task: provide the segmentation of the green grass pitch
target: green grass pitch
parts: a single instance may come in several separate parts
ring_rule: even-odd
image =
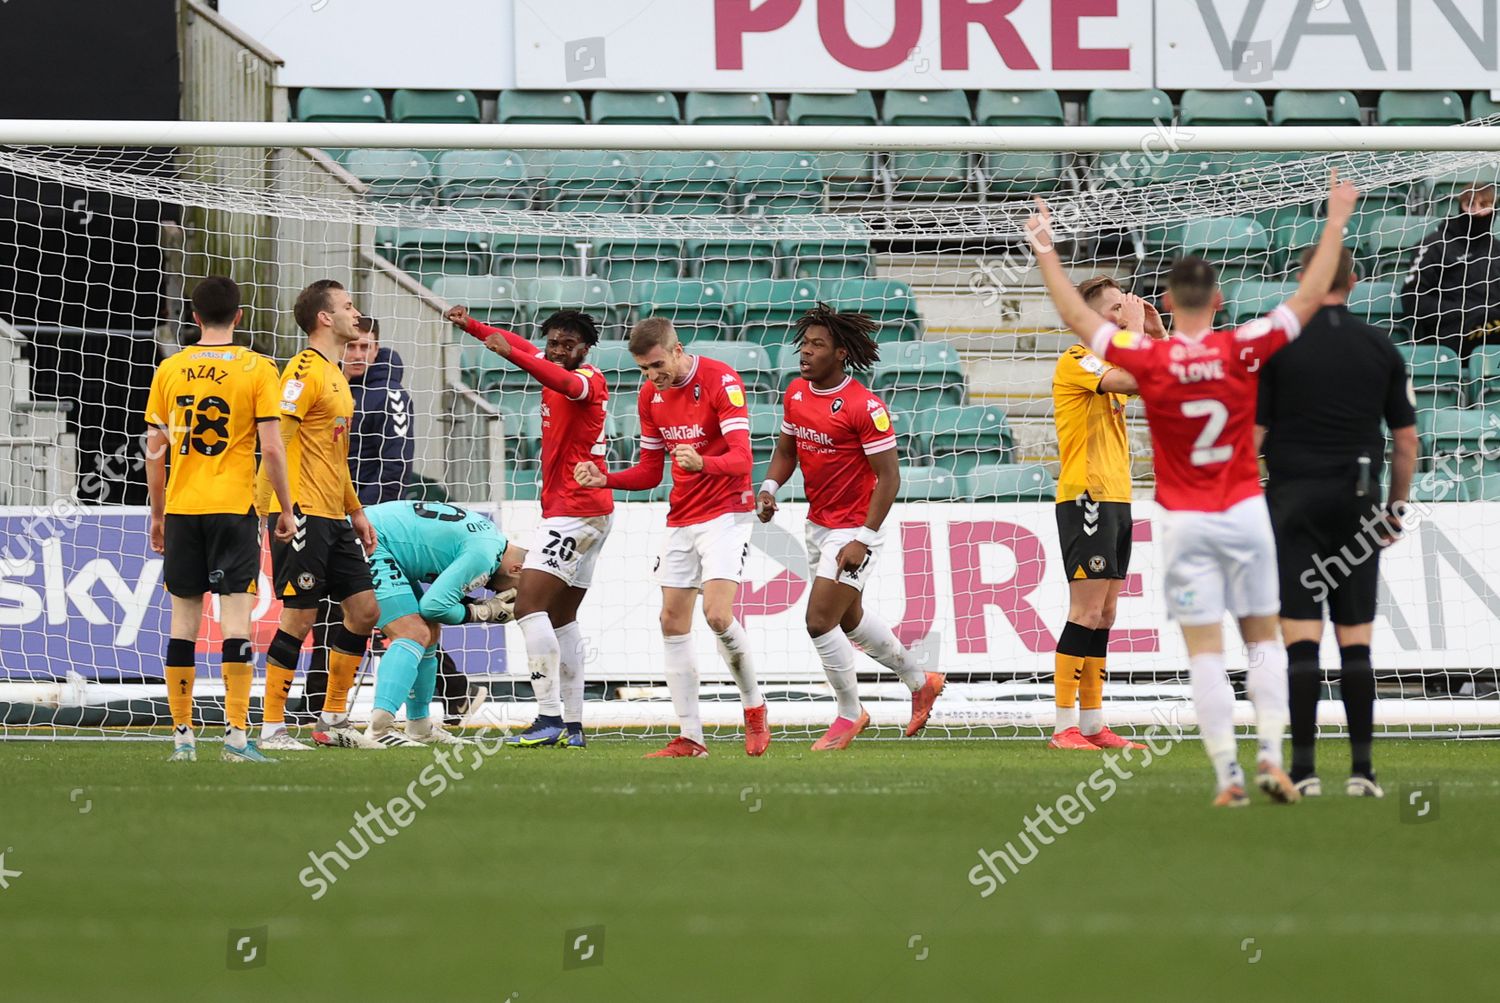
[[[986,898],[968,878],[980,851],[1014,843],[1026,817],[1089,781],[1100,755],[1048,752],[1038,742],[860,741],[845,755],[810,754],[804,741],[777,740],[764,760],[746,760],[736,742],[714,742],[708,761],[641,761],[648,743],[596,741],[585,753],[505,750],[464,763],[439,793],[429,752],[310,752],[263,767],[223,764],[209,742],[197,764],[166,764],[160,742],[1,742],[0,997],[11,1000],[251,1000],[352,997],[398,1000],[987,1000],[1032,998],[1287,999],[1493,998],[1500,938],[1500,746],[1487,742],[1382,740],[1375,751],[1387,799],[1363,802],[1342,795],[1346,746],[1323,742],[1324,798],[1285,808],[1257,799],[1248,810],[1211,811],[1209,768],[1197,743],[1185,742],[1132,775],[1061,835],[1039,824],[1052,841]],[[332,851],[367,803],[385,804],[413,786],[425,803],[373,846],[316,899],[299,878],[313,852]],[[230,931],[264,928],[266,938],[236,951]],[[1404,805],[1410,783],[1424,791],[1419,805]],[[254,948],[253,967],[234,967]]]

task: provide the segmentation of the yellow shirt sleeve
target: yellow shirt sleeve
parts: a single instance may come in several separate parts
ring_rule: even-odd
[[[149,393],[145,415],[146,424],[166,429],[170,427],[170,418],[171,412],[164,399],[164,367],[158,367],[153,377]]]
[[[1074,388],[1096,394],[1103,377],[1112,367],[1096,356],[1083,350],[1069,351],[1060,359],[1055,376],[1055,381],[1060,387]]]
[[[279,413],[285,418],[305,419],[310,410],[323,394],[323,378],[317,366],[298,367],[295,359],[288,367],[282,379],[279,406]]]
[[[280,379],[271,359],[261,356],[259,365],[255,389],[254,414],[257,420],[277,417],[281,415],[280,401],[281,395]]]

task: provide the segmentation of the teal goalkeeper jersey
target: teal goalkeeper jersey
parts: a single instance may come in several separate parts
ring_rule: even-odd
[[[420,604],[421,616],[450,626],[464,622],[463,595],[487,582],[502,563],[508,539],[495,524],[483,516],[449,504],[424,502],[397,501],[374,505],[364,510],[377,534],[377,547],[370,559],[378,596],[381,589],[401,583],[386,581],[396,572],[410,585],[429,584]]]

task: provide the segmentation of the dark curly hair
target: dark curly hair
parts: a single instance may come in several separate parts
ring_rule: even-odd
[[[879,329],[878,321],[866,314],[855,312],[839,312],[825,303],[819,302],[798,319],[795,329],[798,344],[804,340],[810,327],[822,327],[828,331],[836,347],[846,350],[846,369],[869,370],[879,359],[879,351],[874,335]]]

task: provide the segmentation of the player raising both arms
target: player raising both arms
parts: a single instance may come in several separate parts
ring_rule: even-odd
[[[806,611],[806,626],[837,699],[837,716],[827,732],[812,746],[816,751],[845,749],[871,720],[859,701],[854,645],[896,673],[912,692],[912,715],[904,733],[909,737],[920,733],[945,682],[944,675],[923,670],[885,622],[862,606],[861,595],[882,544],[881,527],[896,497],[899,484],[898,454],[891,419],[882,401],[847,373],[847,369],[867,370],[878,361],[875,320],[861,313],[838,313],[821,302],[798,320],[796,329],[800,352],[800,375],[785,389],[782,427],[767,476],[758,495],[759,519],[767,523],[776,512],[775,492],[801,465],[809,503],[805,534],[809,563],[816,573]]]
[[[1095,751],[1101,748],[1144,747],[1124,739],[1105,726],[1102,705],[1109,636],[1115,617],[1118,595],[1129,566],[1132,542],[1130,453],[1124,414],[1127,395],[1138,393],[1136,379],[1124,370],[1108,364],[1082,345],[1073,345],[1060,356],[1054,370],[1052,390],[1061,464],[1056,500],[1056,518],[1069,596],[1068,619],[1058,639],[1055,656],[1055,725],[1049,748]],[[1124,294],[1114,279],[1100,275],[1083,282],[1078,289],[1085,304],[1116,325],[1160,338],[1166,335],[1157,311],[1138,297]]]
[[[389,641],[377,672],[373,714],[366,736],[376,747],[469,744],[431,720],[430,708],[437,681],[440,626],[468,623],[508,623],[512,618],[515,580],[525,556],[489,519],[450,504],[400,501],[373,505],[366,513],[379,538],[370,560],[379,610],[377,625]],[[497,594],[493,598],[466,603],[466,593],[482,586]],[[395,713],[405,702],[408,722],[404,733],[394,728]]]
[[[277,377],[273,361],[233,342],[234,330],[242,316],[238,286],[227,277],[211,276],[200,281],[192,293],[193,317],[201,331],[201,341],[162,362],[152,380],[147,407],[146,469],[151,511],[150,542],[153,550],[164,555],[164,582],[171,596],[172,614],[165,663],[168,700],[174,728],[174,762],[197,759],[192,720],[192,695],[196,672],[196,642],[202,622],[204,592],[219,594],[226,729],[222,758],[231,761],[268,762],[247,736],[254,656],[249,636],[260,562],[259,524],[254,507],[256,480],[255,444],[258,435],[266,479],[289,514],[291,501],[284,448],[276,425],[279,417]],[[278,539],[290,540],[296,527],[286,513],[273,526]]]
[[[608,388],[602,373],[584,364],[589,350],[599,340],[595,321],[587,314],[573,310],[558,311],[541,323],[541,334],[547,346],[544,351],[512,332],[485,325],[470,317],[463,305],[449,309],[447,318],[542,384],[541,519],[520,578],[515,614],[525,641],[539,713],[535,722],[511,742],[523,746],[585,747],[582,719],[585,651],[576,613],[592,581],[594,569],[613,520],[613,495],[607,488],[584,488],[573,475],[577,465],[607,452],[604,433]]]
[[[1165,511],[1166,594],[1169,613],[1181,625],[1190,660],[1190,677],[1200,734],[1218,777],[1217,806],[1245,805],[1244,777],[1237,761],[1233,719],[1234,696],[1225,671],[1222,621],[1226,608],[1237,618],[1248,652],[1247,690],[1256,712],[1258,739],[1257,784],[1274,800],[1293,803],[1299,795],[1282,766],[1282,740],[1289,714],[1286,653],[1277,639],[1278,583],[1274,541],[1253,447],[1257,371],[1262,363],[1297,335],[1326,297],[1338,264],[1342,229],[1352,214],[1358,193],[1333,172],[1323,235],[1294,295],[1268,315],[1232,331],[1213,331],[1212,320],[1222,301],[1212,266],[1198,257],[1181,258],[1169,272],[1167,305],[1174,315],[1174,335],[1160,342],[1114,325],[1088,306],[1068,279],[1053,244],[1050,214],[1043,200],[1025,225],[1050,295],[1064,322],[1099,356],[1131,373],[1137,380],[1151,430],[1157,477],[1157,501]]]
[[[743,381],[731,367],[711,358],[686,354],[669,320],[649,317],[630,330],[629,350],[646,379],[639,397],[641,458],[635,467],[608,475],[593,461],[580,462],[574,470],[579,484],[589,489],[646,490],[661,483],[665,459],[671,454],[673,474],[665,544],[655,574],[664,594],[660,619],[665,651],[665,673],[682,733],[648,759],[707,756],[699,710],[699,681],[691,634],[692,613],[700,589],[703,597],[703,612],[742,697],[747,755],[760,756],[770,743],[765,704],[756,681],[744,628],[733,617],[733,607],[749,548],[752,500],[749,425]]]
[[[273,542],[271,556],[276,591],[283,604],[278,630],[267,650],[267,677],[260,747],[296,751],[310,748],[289,735],[284,724],[285,705],[303,644],[325,594],[341,605],[344,620],[330,631],[329,682],[319,727],[313,734],[318,744],[369,748],[370,742],[348,722],[346,702],[378,613],[366,554],[377,541],[353,486],[348,460],[349,430],[354,411],[353,397],[338,364],[345,346],[357,338],[359,314],[343,285],[325,278],[303,288],[294,305],[296,323],[308,336],[308,344],[283,370],[280,402],[282,439],[286,443],[297,533],[289,542]],[[263,471],[256,506],[275,520],[283,510],[281,502],[272,496]]]

